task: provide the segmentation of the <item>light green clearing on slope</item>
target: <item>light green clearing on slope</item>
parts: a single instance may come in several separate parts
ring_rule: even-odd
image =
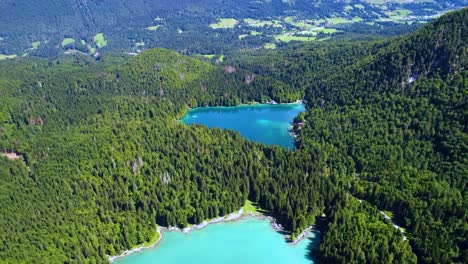
[[[94,41],[99,49],[100,48],[101,48],[107,45],[107,39],[106,41],[103,33],[99,33],[94,36]]]
[[[234,28],[238,23],[238,21],[236,19],[232,18],[221,18],[218,23],[209,24],[212,29],[225,29]]]
[[[261,20],[255,19],[247,18],[243,20],[244,22],[245,23],[249,25],[247,26],[254,27],[263,27],[265,26],[282,27],[281,22],[282,21],[276,20]]]
[[[0,60],[11,59],[15,58],[16,57],[18,56],[15,54],[10,55],[0,54]]]
[[[63,48],[64,47],[68,45],[73,44],[75,41],[75,39],[71,38],[65,38],[62,42],[61,44]]]
[[[31,43],[32,49],[37,49],[40,45],[40,41],[35,41],[37,42],[33,42],[32,45]]]
[[[262,46],[266,49],[276,49],[276,44],[272,43],[267,43]]]
[[[160,27],[162,26],[160,25],[156,25],[154,26],[150,26],[146,28],[147,30],[151,31],[155,31]]]
[[[287,43],[291,41],[311,41],[315,40],[315,37],[305,36],[298,36],[292,35],[289,33],[286,33],[278,35],[275,36],[275,40],[285,42]]]

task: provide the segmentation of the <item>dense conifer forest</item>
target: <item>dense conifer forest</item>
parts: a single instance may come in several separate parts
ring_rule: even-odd
[[[248,198],[276,217],[294,238],[309,225],[316,224],[323,234],[319,248],[311,253],[317,261],[325,263],[468,263],[467,182],[468,178],[467,83],[467,35],[468,9],[463,9],[446,15],[411,34],[396,38],[367,41],[337,41],[291,45],[282,49],[233,53],[231,57],[220,64],[212,64],[165,49],[150,49],[129,60],[110,53],[98,61],[80,54],[55,59],[21,58],[0,62],[0,263],[106,263],[109,257],[151,239],[155,235],[157,225],[182,227],[238,210]],[[191,107],[214,105],[235,105],[252,101],[267,102],[271,100],[289,102],[304,98],[308,111],[297,118],[306,124],[298,133],[297,150],[292,151],[247,141],[235,132],[198,126],[186,126],[177,120]],[[402,234],[380,211],[390,213],[394,222],[405,230]]]

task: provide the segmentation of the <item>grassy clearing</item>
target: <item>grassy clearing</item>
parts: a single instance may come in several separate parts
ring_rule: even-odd
[[[32,45],[32,49],[37,49],[40,45],[40,41],[36,41],[38,42],[34,42],[30,45]]]
[[[213,54],[203,54],[205,55],[200,55],[203,57],[208,59],[212,59],[217,55]]]
[[[11,59],[15,58],[16,57],[18,56],[15,54],[10,55],[0,54],[0,60]]]
[[[257,204],[249,200],[246,200],[244,205],[243,208],[243,215],[251,214],[256,215],[263,213],[267,213],[269,211],[264,210],[260,208],[259,208]]]
[[[160,27],[162,26],[160,25],[156,25],[154,26],[150,26],[146,28],[147,30],[151,31],[155,31]]]
[[[330,34],[338,32],[338,30],[333,28],[317,28],[313,30],[318,33],[321,32],[326,34]]]
[[[106,41],[103,33],[99,33],[94,36],[94,41],[99,49],[100,48],[101,48],[107,45],[107,39]]]
[[[246,200],[244,205],[243,208],[243,214],[245,215],[249,214],[253,214],[254,215],[259,214],[257,207],[251,201],[247,200]]]
[[[135,44],[135,48],[142,47],[143,47],[145,46],[145,42],[138,42],[136,43]]]
[[[285,33],[283,34],[282,34],[274,36],[276,41],[280,41],[288,43],[288,42],[295,41],[300,41],[302,42],[307,41],[311,41],[315,40],[315,37],[307,36],[295,36],[290,33]]]
[[[242,39],[247,37],[250,35],[246,34],[241,34],[243,35],[239,35],[238,38],[238,39]]]
[[[262,46],[266,49],[274,49],[278,48],[276,46],[276,44],[272,43],[267,43]]]
[[[238,23],[238,21],[236,19],[232,18],[221,18],[218,23],[209,24],[212,29],[225,29],[234,28]]]
[[[393,11],[388,11],[384,13],[389,17],[394,20],[401,20],[407,17],[408,17],[409,14],[411,14],[411,12],[410,10],[402,9],[396,9]]]
[[[244,19],[244,22],[247,24],[251,27],[256,27],[273,26],[274,24],[275,23],[271,21],[261,20],[246,18],[248,19]]]
[[[80,39],[82,40],[80,41],[82,45],[86,45],[87,44],[85,40],[84,39]]]
[[[75,41],[75,39],[71,38],[65,38],[62,42],[61,44],[63,48],[64,47],[68,45],[73,44]]]
[[[326,19],[326,22],[332,24],[332,25],[341,24],[345,24],[349,23],[360,22],[364,20],[360,17],[354,17],[354,18],[350,20],[345,18],[339,17],[334,17]]]
[[[250,35],[253,36],[261,35],[263,33],[256,31],[250,31]]]

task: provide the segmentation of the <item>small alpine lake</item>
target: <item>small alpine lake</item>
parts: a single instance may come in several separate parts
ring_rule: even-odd
[[[193,109],[187,112],[181,121],[187,125],[196,124],[206,125],[211,128],[215,127],[237,131],[245,138],[255,142],[259,142],[268,145],[278,145],[288,149],[294,149],[294,139],[290,133],[289,128],[295,117],[301,112],[305,112],[305,107],[303,103],[292,103],[290,104],[263,104],[245,105],[230,107],[202,107]]]
[[[119,264],[131,264],[172,263],[176,264],[189,263],[217,264],[222,263],[228,264],[247,263],[261,264],[266,263],[286,263],[297,264],[314,263],[309,256],[309,251],[318,241],[315,232],[310,232],[308,236],[295,245],[287,243],[284,235],[274,230],[267,218],[249,217],[238,221],[211,224],[200,230],[195,230],[187,234],[179,231],[164,231],[162,239],[154,247],[117,259],[112,263]]]

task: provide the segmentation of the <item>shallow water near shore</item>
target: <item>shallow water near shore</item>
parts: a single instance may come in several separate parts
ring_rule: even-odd
[[[278,145],[290,149],[294,149],[294,140],[288,129],[295,117],[301,112],[305,112],[305,107],[303,103],[294,103],[290,104],[266,104],[244,105],[232,107],[203,107],[192,109],[185,114],[181,121],[188,125],[193,124],[198,124],[205,125],[211,128],[216,127],[223,129],[229,129],[239,132],[244,138],[269,145]]]
[[[191,231],[188,235],[178,231],[165,231],[160,242],[152,248],[137,252],[122,258],[117,259],[112,263],[121,264],[132,264],[169,263],[217,264],[222,263],[228,264],[247,263],[265,264],[284,263],[298,264],[313,263],[308,255],[309,250],[318,240],[315,232],[310,232],[308,238],[304,239],[295,245],[288,244],[283,235],[273,229],[268,219],[251,217],[232,222],[223,222],[209,225],[203,229]]]

